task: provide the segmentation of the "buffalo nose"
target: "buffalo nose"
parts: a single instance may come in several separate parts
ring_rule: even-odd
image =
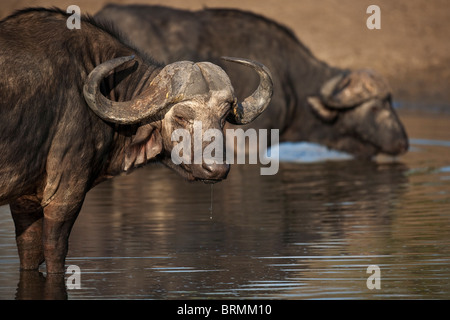
[[[203,167],[207,174],[209,180],[210,179],[224,179],[226,178],[228,174],[230,169],[230,165],[228,164],[221,164],[213,163],[211,164],[203,163]]]
[[[401,154],[406,153],[409,148],[409,143],[407,139],[405,139],[403,140],[398,142],[397,145],[400,155]]]

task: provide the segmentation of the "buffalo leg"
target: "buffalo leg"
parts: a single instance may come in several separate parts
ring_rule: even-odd
[[[83,200],[79,202],[74,204],[67,204],[61,205],[56,202],[48,204],[44,209],[43,237],[44,253],[47,269],[47,273],[65,273],[65,260],[68,250],[68,241],[71,230],[81,208]]]
[[[25,198],[20,198],[10,204],[11,211],[15,226],[16,236],[16,240],[20,261],[20,270],[36,270],[44,260],[44,254],[42,238],[43,224],[43,210],[37,199]]]

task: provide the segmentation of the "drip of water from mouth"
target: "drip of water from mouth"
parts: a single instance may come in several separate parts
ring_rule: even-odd
[[[211,187],[210,200],[210,209],[209,207],[210,214],[210,218],[212,221],[213,209],[213,184],[211,184],[210,189]]]

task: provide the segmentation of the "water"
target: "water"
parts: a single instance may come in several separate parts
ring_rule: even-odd
[[[44,280],[40,273],[20,273],[14,238],[14,230],[8,207],[0,207],[0,299],[45,297],[79,299],[216,299],[228,298],[249,299],[450,299],[450,116],[402,112],[401,116],[411,139],[411,152],[396,159],[379,157],[373,162],[358,161],[340,157],[334,161],[322,161],[332,156],[317,148],[313,153],[314,161],[310,161],[311,152],[304,153],[298,145],[289,148],[276,176],[259,176],[259,166],[233,166],[227,180],[213,186],[187,183],[175,174],[161,166],[146,167],[134,174],[103,183],[90,192],[72,232],[67,265],[79,265],[81,289],[64,289],[64,278]],[[370,290],[367,286],[369,264],[380,267],[381,288]],[[290,162],[288,158],[295,152],[306,161]]]

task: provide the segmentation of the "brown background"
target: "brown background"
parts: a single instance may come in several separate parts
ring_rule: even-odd
[[[297,35],[313,52],[317,57],[333,65],[352,68],[367,67],[378,70],[388,78],[394,90],[395,98],[404,100],[448,104],[450,99],[450,10],[448,1],[444,0],[295,0],[149,0],[92,1],[56,0],[20,1],[3,0],[0,5],[0,19],[18,9],[31,6],[55,6],[65,9],[72,4],[80,6],[82,13],[94,14],[109,2],[124,3],[136,3],[159,4],[189,9],[200,9],[204,7],[221,7],[240,8],[264,15],[284,24],[294,30]],[[369,16],[365,11],[370,4],[377,4],[381,9],[381,30],[370,30],[366,28],[366,21]]]

